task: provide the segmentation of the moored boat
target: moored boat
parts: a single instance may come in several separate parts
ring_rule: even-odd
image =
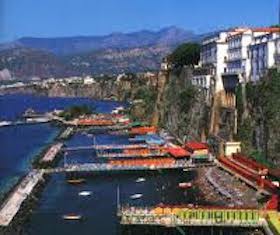
[[[77,214],[74,214],[70,213],[72,214],[67,214],[62,216],[63,219],[66,220],[81,220],[82,218],[82,216]]]
[[[183,189],[187,189],[192,187],[192,183],[190,182],[181,182],[183,183],[179,183],[179,188]]]
[[[81,191],[80,193],[79,191],[79,196],[91,196],[92,194],[92,192],[90,191]]]
[[[66,181],[70,184],[80,184],[85,182],[85,179],[81,178],[77,179],[69,179]]]
[[[137,178],[135,182],[138,183],[145,182],[147,180],[145,178],[141,177],[138,178],[138,180]]]
[[[135,195],[131,195],[130,198],[134,200],[139,199],[144,195],[140,194],[133,194]]]

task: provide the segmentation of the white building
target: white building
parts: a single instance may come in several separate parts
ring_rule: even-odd
[[[248,78],[250,74],[251,68],[250,57],[249,59],[248,48],[251,43],[252,43],[253,37],[253,31],[250,29],[236,29],[235,31],[230,33],[227,39],[228,47],[228,49],[226,61],[226,69],[224,75],[224,76],[229,75],[235,75],[238,77],[239,81],[246,81],[246,78]]]
[[[94,83],[95,83],[95,82],[94,78],[93,78],[89,76],[88,76],[84,78],[83,83],[86,85],[90,85]]]
[[[279,54],[280,56],[280,46],[279,29],[272,29],[268,30],[265,30],[268,31],[260,35],[255,37],[254,38],[249,48],[250,59],[251,67],[250,80],[254,82],[260,80],[263,75],[265,75],[266,71],[270,68],[274,67],[275,65],[279,64],[280,59]],[[262,30],[265,31],[264,29]]]
[[[226,40],[229,32],[220,32],[206,38],[202,43],[201,55],[201,59],[200,64],[202,67],[206,67],[210,65],[214,67],[215,68],[214,75],[215,73],[216,84],[215,91],[217,92],[223,90],[222,77],[222,75],[225,71],[226,66],[225,59],[227,55],[227,53],[228,45]]]
[[[214,67],[214,73],[203,74],[195,75],[193,79],[193,84],[199,86],[209,79],[209,75],[213,76],[215,80],[215,87],[214,92],[226,91],[233,92],[237,83],[242,82],[255,81],[259,79],[267,69],[272,67],[277,64],[280,64],[280,49],[279,28],[238,28],[218,33],[206,38],[202,41],[201,58],[200,65],[202,68],[211,65]]]

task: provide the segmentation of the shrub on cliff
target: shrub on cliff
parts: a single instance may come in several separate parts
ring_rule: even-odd
[[[174,52],[170,55],[168,56],[168,60],[176,67],[181,67],[185,65],[188,65],[193,66],[197,64],[198,64],[200,57],[200,45],[196,43],[186,43],[177,47]]]

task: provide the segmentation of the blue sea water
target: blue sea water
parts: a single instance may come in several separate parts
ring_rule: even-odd
[[[44,147],[53,141],[53,140],[59,132],[59,128],[51,125],[52,124],[37,124],[33,125],[0,127],[0,198],[17,182],[19,178],[26,174],[31,167],[31,163]],[[38,112],[44,112],[56,109],[63,109],[72,105],[86,104],[94,108],[99,112],[110,112],[114,107],[119,106],[119,102],[97,101],[86,98],[50,98],[42,96],[37,96],[17,94],[15,95],[8,95],[0,96],[0,120],[16,120],[20,118],[22,114],[26,109],[31,108]]]
[[[38,112],[44,112],[51,111],[55,109],[63,109],[73,105],[79,105],[83,104],[88,105],[95,109],[97,112],[106,113],[111,112],[111,110],[121,104],[119,102],[109,101],[98,101],[88,98],[81,98],[69,97],[71,98],[55,97],[37,96],[29,95],[18,94],[16,95],[8,95],[0,96],[0,120],[14,120],[20,117],[21,115],[26,109],[31,108]]]
[[[0,141],[1,145],[0,152],[0,199],[4,193],[8,191],[10,187],[16,183],[18,179],[27,173],[31,166],[31,163],[35,156],[37,156],[41,150],[53,140],[59,131],[57,128],[53,127],[48,124],[38,124],[40,125],[14,126],[0,128]]]

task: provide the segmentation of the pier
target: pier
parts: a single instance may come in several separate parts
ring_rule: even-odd
[[[72,127],[67,127],[61,134],[59,137],[61,139],[67,139],[73,132],[74,128]]]
[[[167,153],[157,152],[153,152],[153,151],[150,153],[144,153],[142,154],[138,153],[132,154],[134,153],[99,153],[96,155],[100,158],[138,158],[136,157],[147,158],[152,157],[154,158],[159,157],[163,157],[167,155]]]
[[[240,227],[263,228],[270,235],[274,234],[270,228],[266,219],[272,212],[266,212],[258,209],[254,209],[214,208],[206,208],[176,207],[171,208],[165,207],[166,208],[157,207],[151,208],[137,207],[139,208],[131,207],[126,207],[120,208],[118,215],[120,218],[120,223],[123,225],[133,225],[175,227],[193,227],[197,226],[202,227],[202,226],[209,227]]]
[[[63,145],[63,143],[58,143],[53,145],[52,145],[40,161],[41,162],[52,162],[55,158],[61,149]]]
[[[207,164],[194,165],[196,164],[186,163],[165,164],[159,165],[115,165],[108,163],[91,163],[87,164],[68,164],[63,167],[59,167],[51,169],[43,169],[44,173],[49,174],[53,173],[68,172],[103,172],[124,171],[151,171],[160,170],[185,169],[194,169],[198,167],[210,166],[210,164],[206,165]]]
[[[88,150],[92,150],[90,149],[97,150],[124,150],[129,149],[127,150],[136,149],[155,149],[155,147],[152,147],[146,144],[127,144],[125,145],[93,145],[83,146],[69,147],[63,148],[63,151],[71,151]]]
[[[40,171],[32,170],[20,183],[13,191],[2,205],[0,209],[0,226],[8,226],[11,222],[19,210],[22,204],[25,200],[31,193],[35,187],[39,182],[39,181],[43,179],[43,171]]]

